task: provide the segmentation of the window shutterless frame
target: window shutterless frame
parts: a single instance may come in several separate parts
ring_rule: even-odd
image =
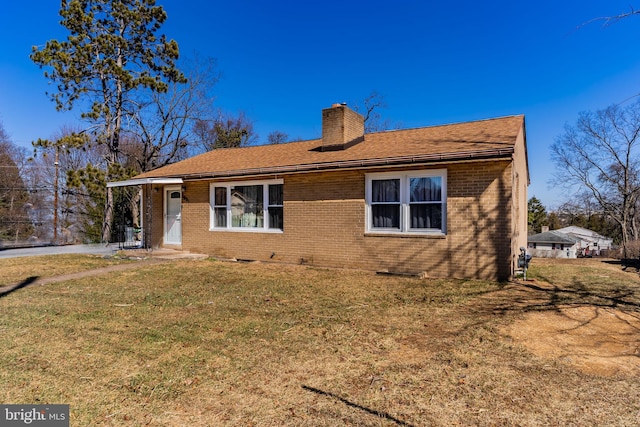
[[[280,234],[283,230],[283,179],[275,180],[219,182],[210,184],[210,231],[216,231],[275,232]]]
[[[365,187],[366,215],[366,232],[370,233],[442,235],[446,233],[447,172],[444,168],[436,170],[428,170],[393,172],[373,173],[366,175]]]

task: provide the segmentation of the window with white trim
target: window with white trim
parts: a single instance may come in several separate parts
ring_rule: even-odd
[[[210,188],[210,200],[211,210],[210,227],[214,230],[261,231],[283,231],[283,180],[270,180],[268,181],[249,181],[218,183],[211,183]]]
[[[374,173],[366,175],[367,232],[442,234],[446,232],[446,170],[425,170],[420,171]]]

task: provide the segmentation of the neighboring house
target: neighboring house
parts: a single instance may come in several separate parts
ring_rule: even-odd
[[[570,226],[557,230],[560,232],[580,240],[580,246],[585,252],[585,254],[590,254],[599,255],[601,250],[611,250],[613,243],[613,239],[605,237],[593,231],[577,226]]]
[[[534,235],[528,237],[528,253],[534,257],[561,258],[576,258],[580,247],[580,240],[576,238],[563,233],[557,230],[547,231]]]
[[[513,276],[520,247],[527,244],[527,187],[529,183],[524,116],[514,116],[448,125],[364,134],[364,118],[344,105],[337,104],[322,111],[322,139],[282,144],[214,150],[109,186],[141,185],[143,193],[144,246],[148,248],[167,247],[209,254],[216,257],[353,268],[406,273],[425,273],[431,277],[454,277],[506,280]]]
[[[585,256],[600,255],[600,250],[609,250],[612,246],[612,239],[602,236],[597,233],[587,229],[575,226],[570,226],[558,230],[548,231],[548,227],[543,227],[543,232],[539,234],[533,235],[528,237],[528,244],[529,252],[532,256],[543,257],[551,257],[574,258],[581,256]]]

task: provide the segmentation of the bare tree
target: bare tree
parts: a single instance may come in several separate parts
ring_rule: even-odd
[[[270,133],[267,138],[267,143],[270,144],[279,144],[287,142],[289,138],[288,134],[277,130]]]
[[[164,166],[170,163],[184,159],[197,150],[197,124],[215,117],[213,89],[219,79],[216,61],[212,58],[202,59],[196,56],[194,60],[185,62],[181,64],[186,71],[187,82],[169,82],[167,93],[149,92],[147,98],[140,99],[136,109],[130,113],[133,122],[128,128],[127,137],[122,152],[136,164],[129,164],[139,172],[144,172]]]
[[[563,222],[563,226],[577,226],[586,228],[612,238],[618,242],[620,241],[619,227],[610,225],[613,223],[609,216],[604,213],[590,191],[583,191],[573,195],[558,206],[555,212],[559,220]]]
[[[22,168],[26,155],[25,151],[14,145],[0,122],[0,240],[8,240],[16,243],[30,237],[33,231],[33,225],[29,213],[31,204],[29,191],[22,177]]]
[[[365,132],[368,133],[382,131],[400,127],[399,125],[391,123],[391,121],[382,117],[380,110],[388,107],[385,100],[384,96],[376,91],[373,91],[372,93],[359,103],[354,104],[353,109],[364,117],[365,127]]]
[[[623,108],[615,105],[599,111],[581,113],[575,126],[566,125],[564,134],[556,139],[551,148],[553,161],[556,165],[555,183],[560,183],[577,192],[587,191],[595,200],[603,212],[619,225],[622,238],[623,247],[631,241],[639,238],[637,223],[637,208],[640,196],[640,154],[638,146],[640,142],[640,101]]]
[[[640,14],[640,10],[636,10],[631,6],[629,11],[610,16],[606,16],[594,18],[586,22],[583,26],[595,22],[603,22],[603,25],[606,26],[612,25],[618,22],[623,19],[636,15]]]
[[[218,117],[213,120],[198,120],[194,127],[194,131],[197,136],[198,145],[205,151],[209,151],[220,148],[242,147],[251,145],[256,143],[258,136],[253,127],[253,121],[242,112],[237,116],[227,114],[220,112]]]
[[[78,127],[64,125],[47,140],[40,140],[34,144],[34,153],[28,164],[24,177],[29,181],[32,193],[33,213],[37,237],[44,239],[51,239],[57,243],[69,243],[100,239],[100,228],[102,217],[103,198],[97,201],[91,198],[85,185],[74,180],[78,170],[83,170],[90,165],[98,165],[105,168],[104,155],[106,148],[83,137],[78,140],[78,135],[87,135]]]

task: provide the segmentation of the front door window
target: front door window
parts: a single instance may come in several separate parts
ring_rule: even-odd
[[[181,244],[181,189],[167,189],[165,192],[165,244]]]

